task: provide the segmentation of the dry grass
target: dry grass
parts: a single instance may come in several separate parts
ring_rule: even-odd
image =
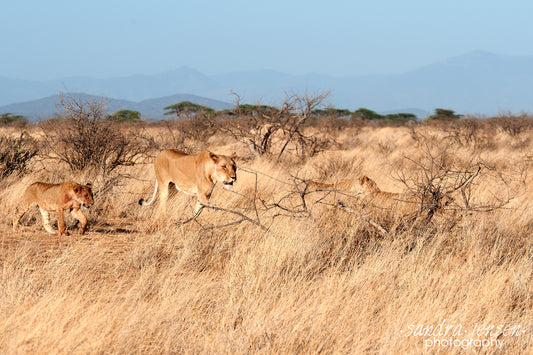
[[[179,224],[193,213],[194,198],[176,194],[166,216],[156,219],[152,207],[139,207],[136,201],[152,193],[154,175],[150,164],[122,167],[116,186],[101,193],[95,180],[95,207],[89,211],[89,228],[86,236],[77,235],[70,219],[71,236],[61,237],[45,234],[36,210],[24,219],[21,234],[11,231],[12,212],[23,189],[34,180],[56,182],[65,179],[85,182],[92,172],[71,173],[45,160],[34,162],[33,172],[23,177],[13,176],[0,180],[0,353],[12,353],[381,353],[462,352],[466,339],[494,341],[489,347],[480,348],[470,343],[471,352],[527,353],[533,351],[533,193],[530,166],[533,133],[528,130],[512,136],[505,132],[493,132],[491,149],[480,150],[474,145],[447,144],[447,132],[436,127],[416,127],[425,138],[414,139],[409,128],[346,128],[336,139],[344,149],[324,152],[300,164],[274,163],[263,157],[237,161],[239,166],[258,172],[256,191],[254,174],[241,170],[234,188],[244,196],[216,187],[212,201],[213,205],[236,210],[254,219],[253,201],[246,199],[255,193],[265,202],[277,201],[295,189],[291,175],[333,182],[363,174],[370,176],[385,191],[401,192],[407,188],[396,179],[398,171],[415,175],[418,171],[409,161],[422,161],[426,150],[440,150],[445,144],[457,166],[479,158],[496,170],[506,184],[484,173],[472,188],[476,201],[494,203],[503,187],[511,192],[512,200],[502,208],[487,212],[449,210],[437,215],[427,224],[402,220],[401,206],[392,211],[374,211],[358,204],[355,198],[345,197],[345,202],[360,210],[359,216],[325,204],[312,205],[311,213],[272,217],[277,209],[259,209],[258,215],[268,232],[246,221],[228,228],[203,229],[238,219],[237,215],[206,209],[195,223]],[[463,331],[453,337],[463,342],[447,348],[442,344],[430,347],[433,336],[423,336],[421,328],[443,324]],[[247,147],[223,136],[197,145],[218,152],[247,154]],[[365,218],[377,221],[390,232],[389,238],[382,235]],[[520,327],[516,332],[497,333],[499,325]],[[150,128],[153,137],[164,137],[168,129]],[[491,335],[471,333],[490,326],[495,326]],[[435,338],[445,341],[453,336],[451,331]]]

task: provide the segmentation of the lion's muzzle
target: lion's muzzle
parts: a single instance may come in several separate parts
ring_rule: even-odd
[[[233,189],[233,184],[236,179],[236,177],[231,177],[229,182],[224,182],[223,185],[224,183],[224,188],[231,190]]]

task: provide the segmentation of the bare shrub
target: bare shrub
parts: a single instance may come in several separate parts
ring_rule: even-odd
[[[329,134],[336,134],[340,131],[350,126],[351,124],[350,120],[345,118],[339,117],[338,115],[332,114],[320,115],[315,112],[312,116],[306,123],[305,127],[311,127],[316,128],[323,132],[327,132]],[[325,110],[328,112],[330,110]]]
[[[290,152],[302,159],[312,156],[330,147],[335,141],[333,136],[321,134],[308,135],[304,133],[305,124],[312,118],[313,111],[322,105],[329,93],[325,93],[314,97],[294,95],[288,96],[279,109],[258,105],[256,110],[241,112],[238,97],[235,111],[229,115],[218,120],[219,129],[246,145],[251,153],[256,156],[274,156],[278,161],[286,154]]]
[[[422,221],[429,222],[436,213],[457,212],[487,212],[502,208],[510,202],[512,198],[510,190],[504,178],[493,168],[475,157],[465,162],[455,156],[448,147],[441,147],[437,152],[433,152],[428,148],[421,159],[405,157],[410,163],[406,169],[397,172],[397,178],[405,187],[408,193],[413,199],[409,202],[415,204],[416,218],[422,217]],[[497,180],[498,191],[491,192],[491,201],[482,201],[475,196],[479,191],[474,192],[478,181],[489,178]]]
[[[426,151],[423,157],[418,159],[405,157],[409,164],[403,169],[397,172],[397,180],[406,187],[402,193],[385,192],[377,187],[368,192],[363,193],[360,197],[352,196],[335,189],[327,191],[327,195],[333,193],[337,205],[347,212],[353,214],[370,226],[382,237],[390,239],[393,235],[406,231],[420,235],[430,235],[454,228],[460,220],[473,213],[491,212],[504,208],[514,198],[506,181],[496,170],[483,162],[472,158],[468,163],[460,162],[446,148],[434,153]],[[485,191],[481,186],[495,186],[495,190]],[[324,203],[326,195],[314,203]],[[440,217],[436,223],[430,223],[436,215]]]
[[[497,127],[511,136],[516,137],[525,131],[533,129],[533,118],[524,113],[517,114],[513,114],[510,112],[502,112],[497,116],[491,119],[492,123]]]
[[[495,130],[493,129],[493,125],[488,124],[483,120],[473,117],[468,117],[452,122],[447,128],[448,138],[463,147],[468,146],[472,147],[476,150],[494,148],[494,139]]]
[[[417,148],[426,147],[433,139],[435,135],[431,132],[433,131],[427,129],[428,125],[424,124],[425,125],[413,125],[409,127],[409,133],[414,142]]]
[[[166,120],[160,123],[165,127],[164,131],[160,133],[157,145],[159,149],[173,147],[191,154],[194,149],[190,149],[192,145],[203,145],[216,131],[215,124],[210,114],[201,112],[193,116],[184,116],[178,119]]]
[[[28,163],[37,154],[38,150],[35,142],[32,137],[25,133],[22,133],[19,138],[13,138],[5,136],[0,137],[0,179],[15,173],[18,174],[25,174],[28,169]]]
[[[124,177],[129,177],[122,168],[135,165],[148,157],[148,153],[153,146],[148,138],[144,139],[138,125],[131,125],[127,127],[109,117],[106,111],[106,103],[101,100],[85,99],[68,95],[61,95],[61,103],[55,119],[44,122],[40,125],[43,149],[38,152],[45,161],[49,160],[66,164],[71,173],[78,174],[84,171],[86,179],[90,179],[96,187],[94,190],[95,196],[107,193]],[[102,205],[105,199],[98,199],[98,206]]]
[[[80,171],[89,168],[99,172],[105,176],[121,166],[132,166],[142,157],[146,150],[136,139],[134,134],[126,131],[110,119],[106,111],[106,103],[102,101],[78,98],[68,95],[61,95],[61,107],[57,114],[57,119],[52,122],[45,123],[41,126],[43,133],[43,139],[47,157],[66,163],[72,171]]]

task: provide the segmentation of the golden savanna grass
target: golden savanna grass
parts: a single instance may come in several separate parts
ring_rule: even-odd
[[[237,151],[238,178],[233,193],[216,186],[211,203],[259,221],[267,230],[247,221],[227,227],[217,227],[240,219],[240,215],[218,210],[204,210],[195,222],[180,223],[193,215],[194,197],[175,193],[166,216],[155,216],[157,206],[141,207],[136,202],[151,195],[155,178],[150,157],[119,169],[113,186],[104,190],[105,179],[89,169],[74,173],[61,162],[34,157],[27,175],[11,175],[0,181],[0,352],[8,354],[27,353],[381,353],[464,352],[465,340],[472,339],[469,352],[519,354],[533,351],[533,180],[531,173],[533,134],[529,129],[514,136],[497,129],[488,138],[459,143],[445,126],[383,127],[346,127],[336,132],[337,144],[301,162],[288,156],[279,163],[268,157],[253,157],[242,144],[220,133],[203,142],[188,142],[192,152],[207,148],[224,155]],[[333,183],[363,174],[372,178],[383,191],[404,192],[421,172],[421,165],[446,150],[448,162],[466,169],[474,162],[483,162],[483,168],[470,187],[472,204],[483,208],[462,209],[460,192],[454,196],[454,202],[428,220],[404,216],[401,202],[390,209],[371,208],[355,197],[318,192],[307,194],[308,213],[295,212],[301,199],[295,191],[304,179]],[[12,212],[25,188],[34,181],[57,182],[68,179],[83,183],[94,180],[95,206],[85,213],[90,217],[87,234],[78,235],[72,218],[67,218],[69,236],[48,235],[43,229],[37,208],[22,219],[21,233],[11,231]],[[168,133],[165,127],[148,127],[146,134],[161,138]],[[358,213],[335,207],[337,197]],[[39,138],[39,129],[27,126],[28,134]],[[18,135],[18,131],[4,128],[1,135]],[[281,201],[287,212],[272,206]],[[483,340],[492,341],[491,345],[476,347]],[[384,235],[370,221],[388,231]],[[453,337],[462,343],[444,343]]]

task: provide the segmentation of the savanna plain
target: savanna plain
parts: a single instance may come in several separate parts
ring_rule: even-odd
[[[469,118],[401,124],[359,121],[311,113],[308,100],[302,108],[285,107],[285,112],[238,112],[203,120],[199,113],[180,119],[150,123],[117,122],[99,115],[97,102],[71,106],[64,117],[35,124],[0,126],[2,166],[0,196],[0,352],[5,353],[383,353],[462,352],[519,354],[533,351],[533,117],[508,115],[488,119]],[[228,156],[236,151],[237,177],[233,191],[216,184],[209,207],[194,215],[195,197],[174,192],[166,209],[138,205],[138,200],[152,196],[155,178],[152,162],[158,151],[173,147],[194,154],[207,150]],[[75,220],[65,213],[68,235],[47,234],[36,207],[24,215],[19,233],[12,230],[13,212],[24,190],[35,181],[57,183],[66,180],[93,183],[94,205],[84,212],[89,221],[87,233],[79,235]],[[385,194],[341,189],[340,181],[359,179],[367,175]],[[332,185],[317,190],[310,181]]]

